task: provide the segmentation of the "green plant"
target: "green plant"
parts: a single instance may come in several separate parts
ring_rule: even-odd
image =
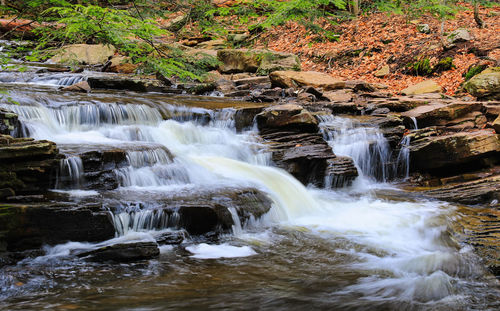
[[[471,66],[466,73],[464,73],[465,82],[469,80],[483,71],[489,66],[485,65],[477,65],[475,66]]]
[[[431,65],[430,64],[430,59],[426,57],[424,57],[408,65],[407,70],[410,74],[413,74],[419,76],[425,76],[429,75],[433,73],[433,69]]]
[[[437,73],[450,70],[457,67],[453,64],[453,58],[451,57],[444,57],[446,58],[442,58],[433,68],[433,72]]]
[[[145,68],[153,69],[160,72],[166,76],[177,76],[183,79],[199,79],[198,75],[188,70],[187,63],[178,55],[172,57],[170,52],[158,48],[154,38],[167,34],[153,19],[144,18],[138,11],[121,10],[94,5],[64,4],[66,5],[51,7],[41,13],[47,16],[58,16],[58,26],[38,28],[36,31],[40,38],[32,56],[27,57],[28,60],[38,60],[50,57],[56,50],[53,45],[62,45],[70,43],[96,43],[113,45],[124,55],[129,56],[134,63],[143,63]]]
[[[373,6],[376,10],[398,14],[404,14],[408,21],[412,19],[417,18],[424,14],[428,13],[440,19],[450,18],[454,16],[458,8],[456,4],[459,1],[451,0],[377,0]]]

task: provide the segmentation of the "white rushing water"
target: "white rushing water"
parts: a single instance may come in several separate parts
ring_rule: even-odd
[[[343,290],[350,293],[361,293],[374,300],[392,299],[427,302],[453,297],[462,279],[477,272],[463,270],[469,251],[458,247],[446,239],[446,218],[454,209],[437,202],[402,202],[379,199],[368,194],[360,196],[326,190],[308,189],[285,171],[269,166],[269,155],[251,132],[236,134],[231,110],[222,113],[205,126],[184,116],[183,122],[172,120],[163,121],[159,112],[148,106],[101,103],[52,107],[41,104],[4,105],[18,113],[34,138],[49,139],[59,144],[108,144],[112,146],[126,146],[134,142],[159,144],[167,149],[153,149],[145,151],[129,151],[126,156],[130,166],[116,170],[122,191],[142,189],[152,192],[174,192],[183,187],[253,186],[267,193],[275,204],[262,223],[263,228],[276,226],[292,230],[304,230],[324,240],[346,239],[351,247],[336,250],[358,258],[353,262],[345,262],[352,270],[370,271],[371,277],[363,278]],[[389,178],[390,147],[379,131],[356,126],[352,120],[333,117],[322,121],[331,129],[329,140],[336,154],[352,156],[363,175],[376,177],[386,182]],[[120,239],[150,238],[146,233],[137,235],[138,231],[161,230],[176,222],[160,211],[151,209],[138,212],[123,212],[113,216]],[[187,247],[195,258],[208,258],[260,256],[249,246],[214,245],[200,244]],[[76,182],[82,169],[75,158],[67,158],[60,168]],[[233,229],[244,240],[253,240],[252,235],[241,234],[245,229],[239,224]],[[172,153],[174,158],[170,158],[166,150]],[[54,254],[63,251],[53,250]]]

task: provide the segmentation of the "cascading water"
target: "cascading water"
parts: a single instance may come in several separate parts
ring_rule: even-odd
[[[382,133],[376,126],[366,125],[361,123],[355,119],[330,115],[318,115],[319,125],[325,139],[332,148],[335,154],[341,156],[348,156],[352,158],[358,169],[362,177],[373,178],[378,181],[387,182],[395,178],[401,177],[406,178],[409,172],[409,152],[407,146],[409,145],[406,136],[400,144],[401,148],[395,163],[393,163],[392,156],[392,151],[387,140]]]
[[[408,178],[409,176],[410,164],[409,165],[410,157],[410,152],[409,148],[411,139],[408,135],[410,131],[406,132],[405,131],[405,135],[400,143],[401,147],[398,155],[396,165],[397,165],[396,170],[399,172],[404,172],[404,178]],[[417,122],[416,118],[412,117],[413,125],[413,129],[416,130],[418,129]]]
[[[88,266],[64,261],[59,269],[50,260],[66,256],[76,249],[96,247],[87,243],[70,243],[47,249],[47,255],[21,264],[19,272],[1,271],[14,277],[0,277],[0,299],[6,299],[6,309],[56,307],[68,305],[84,308],[189,309],[194,301],[200,309],[218,308],[249,309],[260,303],[264,309],[355,309],[364,310],[411,309],[435,309],[462,310],[465,303],[489,307],[499,297],[496,292],[484,294],[487,282],[470,249],[460,247],[448,236],[447,223],[454,214],[454,206],[402,197],[387,199],[392,190],[385,188],[385,199],[369,194],[363,195],[307,188],[283,170],[269,166],[269,153],[252,132],[236,133],[233,120],[234,109],[208,113],[209,120],[200,117],[200,110],[176,108],[172,116],[183,110],[184,116],[164,121],[168,107],[163,105],[163,111],[141,101],[136,104],[118,104],[123,98],[116,94],[116,103],[100,101],[97,93],[88,102],[33,100],[28,91],[17,106],[3,103],[2,107],[15,110],[34,138],[54,140],[58,145],[73,144],[126,148],[127,166],[115,169],[121,186],[113,192],[114,204],[111,213],[118,237],[107,243],[151,239],[152,234],[161,230],[178,229],[179,214],[165,212],[161,202],[154,197],[185,191],[194,193],[203,188],[230,187],[254,187],[268,194],[274,203],[271,211],[250,227],[240,225],[235,208],[228,210],[235,223],[233,230],[236,235],[221,237],[218,245],[187,241],[185,249],[195,255],[188,257],[185,250],[178,251],[165,247],[159,260],[148,264]],[[390,149],[382,134],[373,128],[361,127],[353,121],[334,117],[324,117],[321,121],[323,132],[337,155],[352,156],[363,175],[386,181],[391,178]],[[74,157],[62,168],[73,178],[81,168],[70,163],[79,157]],[[9,290],[21,278],[29,288],[29,293]],[[18,296],[35,297],[27,303],[19,304]],[[137,198],[131,204],[120,200],[124,195]],[[106,195],[106,190],[96,189],[100,195]],[[45,292],[57,293],[57,300]],[[137,144],[147,146],[137,150]],[[201,259],[213,258],[209,263]],[[50,275],[62,275],[51,279]]]
[[[80,188],[83,176],[83,163],[80,157],[76,156],[69,156],[64,159],[61,159],[56,184],[56,189],[61,187],[63,183],[68,187],[75,189]]]

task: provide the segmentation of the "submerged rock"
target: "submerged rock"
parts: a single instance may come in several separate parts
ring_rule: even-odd
[[[86,81],[82,81],[75,84],[65,87],[64,87],[60,90],[65,91],[80,92],[87,93],[91,91],[90,85]]]
[[[459,241],[467,243],[473,247],[475,252],[480,256],[484,264],[490,272],[498,278],[500,275],[500,244],[497,242],[500,241],[500,232],[498,229],[500,225],[500,211],[498,208],[480,207],[465,207],[461,206],[458,210],[459,217],[451,223],[453,230]]]
[[[490,177],[482,178],[474,181],[464,182],[437,188],[423,192],[427,195],[441,200],[473,205],[474,204],[489,204],[496,201],[498,206],[500,199],[500,175]]]
[[[116,244],[102,247],[90,251],[82,252],[77,254],[78,257],[87,257],[94,261],[107,261],[126,262],[142,260],[158,257],[160,253],[157,242],[136,242],[134,243],[130,243]]]
[[[163,232],[155,236],[155,238],[156,242],[160,245],[173,245],[180,244],[188,237],[188,233],[184,230],[181,230],[177,231],[171,231]]]
[[[161,81],[154,79],[146,79],[121,75],[115,75],[111,76],[105,75],[100,76],[92,76],[88,77],[87,81],[91,88],[92,89],[109,89],[122,90],[142,92],[151,91],[162,91],[166,88]]]

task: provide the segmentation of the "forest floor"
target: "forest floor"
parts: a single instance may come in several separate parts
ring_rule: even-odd
[[[298,54],[302,62],[302,69],[326,72],[335,77],[361,80],[388,85],[390,92],[396,93],[409,86],[430,78],[434,80],[443,87],[448,95],[460,93],[461,85],[464,81],[464,75],[472,65],[483,64],[496,66],[500,65],[500,7],[487,8],[481,7],[479,13],[487,27],[481,29],[476,25],[472,6],[464,4],[465,10],[460,11],[455,17],[444,21],[444,34],[449,33],[460,28],[466,28],[470,33],[473,39],[448,50],[444,49],[441,38],[441,22],[434,17],[423,16],[416,20],[408,20],[402,15],[383,13],[375,13],[329,27],[340,35],[339,40],[335,42],[315,42],[317,36],[308,33],[305,27],[293,21],[268,31],[257,40],[256,47],[264,47],[274,50]],[[443,56],[452,57],[455,68],[428,76],[417,76],[405,73],[406,65],[416,59],[429,58],[431,65],[437,63]],[[375,77],[374,73],[385,65],[390,65],[390,74],[382,78]],[[420,33],[417,29],[417,24],[429,24],[430,34]]]

